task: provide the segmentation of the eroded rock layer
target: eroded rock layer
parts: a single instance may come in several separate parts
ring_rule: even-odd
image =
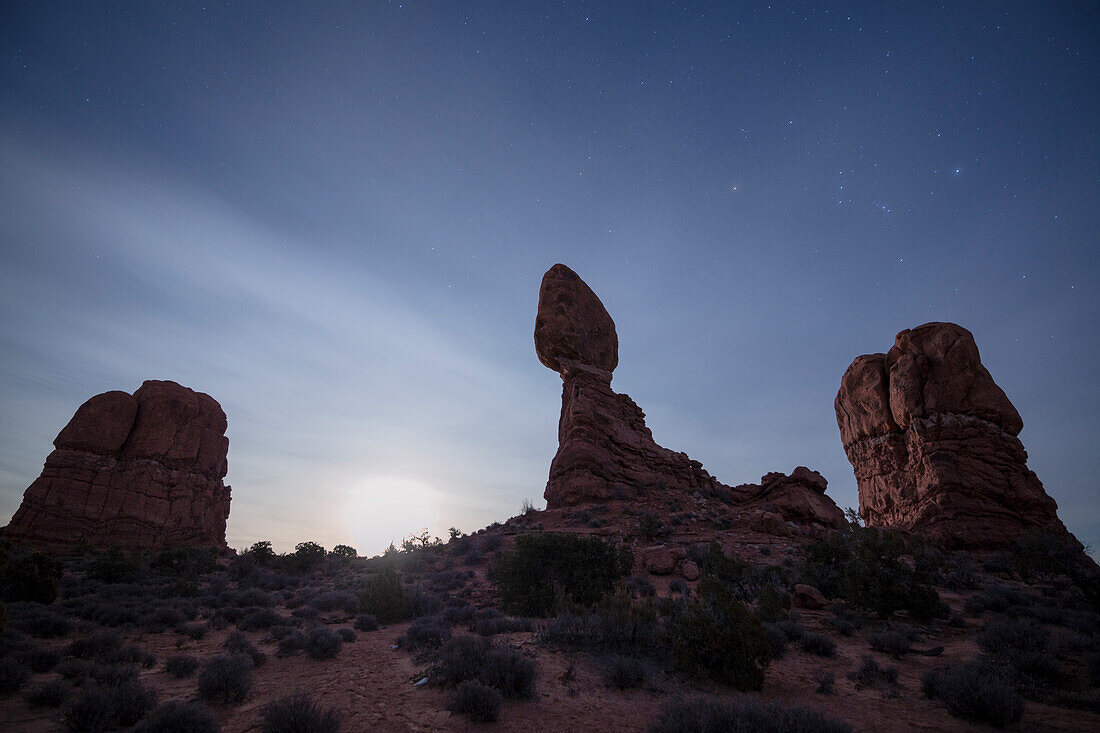
[[[766,505],[785,520],[839,527],[844,515],[824,493],[826,482],[820,474],[801,467],[790,476],[769,473],[760,483],[728,487],[711,476],[699,462],[657,444],[645,423],[645,414],[629,396],[615,393],[611,387],[612,373],[618,362],[618,342],[614,323],[596,294],[569,268],[558,263],[545,274],[541,286],[535,333],[536,352],[543,364],[559,373],[563,381],[562,406],[558,432],[559,448],[552,462],[545,493],[548,509],[616,499],[632,499],[654,492],[725,496],[738,505]]]
[[[115,545],[130,549],[159,549],[183,546],[226,546],[225,533],[230,507],[230,488],[221,481],[227,473],[227,419],[219,404],[211,397],[169,381],[147,381],[132,395],[117,390],[98,395],[84,403],[54,441],[55,450],[47,457],[42,473],[25,492],[21,505],[3,532],[5,539],[53,549],[69,549],[83,545]]]
[[[976,548],[1006,547],[1032,529],[1045,528],[1064,536],[1069,534],[1057,516],[1056,502],[1046,494],[1037,476],[1026,467],[1027,453],[1017,436],[1024,426],[1018,412],[982,364],[972,334],[953,323],[930,323],[899,333],[889,353],[858,356],[845,372],[834,404],[844,447],[859,485],[859,512],[868,525],[919,531],[949,546]]]

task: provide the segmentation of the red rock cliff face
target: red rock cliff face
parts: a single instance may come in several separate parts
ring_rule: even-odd
[[[54,441],[55,450],[47,457],[41,476],[26,490],[22,503],[3,533],[6,539],[62,551],[83,545],[117,545],[131,549],[158,549],[188,545],[226,547],[225,533],[230,504],[230,488],[221,481],[227,473],[227,419],[219,404],[211,397],[169,381],[147,381],[132,395],[117,390],[98,395],[84,403]]]
[[[615,393],[611,388],[612,374],[618,362],[618,341],[614,323],[596,294],[568,266],[556,264],[543,276],[534,335],[537,354],[543,364],[559,373],[563,381],[558,451],[552,462],[545,493],[548,509],[614,499],[631,499],[651,492],[692,493],[730,493],[739,504],[770,505],[787,520],[839,527],[844,515],[824,493],[827,482],[821,475],[800,467],[790,476],[769,473],[760,483],[728,487],[711,476],[697,460],[657,445],[645,423],[645,414],[629,396]]]
[[[858,481],[860,514],[869,525],[917,530],[950,546],[980,549],[1007,546],[1031,529],[1043,528],[1068,535],[1056,512],[1056,503],[1045,492],[1037,476],[1026,467],[1027,453],[1017,436],[1024,426],[1019,414],[981,362],[973,336],[963,327],[949,323],[931,323],[899,333],[889,353],[858,356],[845,372],[834,405],[843,444]]]

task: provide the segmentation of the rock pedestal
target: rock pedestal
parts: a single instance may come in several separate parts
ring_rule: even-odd
[[[723,495],[740,504],[769,503],[787,519],[836,526],[843,524],[843,514],[825,494],[825,478],[802,467],[790,476],[771,473],[761,485],[725,486],[709,474],[697,460],[658,445],[647,427],[643,411],[628,395],[615,393],[611,388],[612,374],[618,363],[618,341],[614,322],[595,293],[568,267],[557,263],[543,277],[534,334],[536,351],[543,364],[559,373],[563,381],[562,406],[558,432],[559,446],[551,465],[544,496],[550,509],[615,499],[636,499],[653,493]]]
[[[230,488],[221,481],[227,473],[227,419],[219,404],[211,397],[169,381],[147,381],[132,395],[117,390],[98,395],[84,403],[54,441],[55,450],[47,457],[42,473],[25,492],[22,503],[3,533],[4,539],[55,550],[66,550],[85,545],[99,546],[116,545],[131,550],[194,546],[226,548],[225,533],[230,504]]]

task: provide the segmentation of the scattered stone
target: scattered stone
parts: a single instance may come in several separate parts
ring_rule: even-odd
[[[821,592],[816,588],[812,586],[803,584],[796,584],[791,595],[791,602],[795,607],[812,610],[817,610],[823,608],[827,605],[827,601]]]
[[[683,563],[681,571],[685,580],[690,581],[696,581],[700,576],[700,570],[695,562],[688,560]]]

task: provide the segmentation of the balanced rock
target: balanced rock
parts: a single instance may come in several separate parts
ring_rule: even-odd
[[[22,503],[3,533],[5,539],[51,549],[67,550],[83,545],[115,545],[130,549],[159,549],[189,545],[226,548],[225,533],[230,504],[230,488],[221,481],[227,473],[227,419],[219,404],[211,397],[169,381],[147,381],[132,395],[117,390],[100,394],[83,403],[54,441],[55,450],[47,457],[42,473],[25,492]]]
[[[1037,476],[1026,467],[1027,453],[1017,437],[1024,425],[1014,406],[983,365],[971,332],[953,323],[930,323],[899,333],[889,353],[858,356],[845,372],[834,405],[843,445],[854,470],[859,490],[859,513],[868,525],[916,530],[949,546],[983,549],[1007,546],[1032,529],[1048,529],[1060,535],[1069,534],[1057,516],[1055,501],[1047,495]]]
[[[694,459],[656,444],[645,422],[645,414],[629,396],[615,393],[610,386],[618,359],[618,339],[613,321],[599,298],[577,274],[563,264],[556,264],[543,276],[534,333],[536,351],[542,364],[558,372],[563,381],[562,404],[558,433],[559,445],[551,466],[544,496],[550,509],[615,499],[635,499],[653,492],[727,497],[737,504],[772,503],[785,519],[840,526],[844,515],[823,493],[826,482],[820,475],[803,468],[805,475],[767,487],[750,483],[731,488],[716,480]]]

